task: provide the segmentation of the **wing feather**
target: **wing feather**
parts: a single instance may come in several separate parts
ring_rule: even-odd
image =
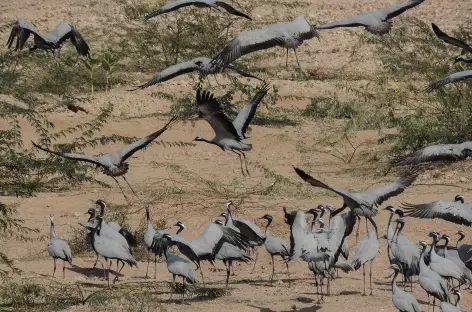
[[[259,105],[263,98],[267,93],[269,89],[269,84],[265,83],[262,87],[253,97],[248,104],[246,104],[243,108],[238,114],[232,123],[236,129],[240,137],[246,138],[245,134],[247,129],[253,118]]]
[[[237,10],[233,7],[225,2],[221,1],[215,1],[215,4],[223,8],[229,13],[233,15],[240,16],[250,20],[253,20],[249,16]]]
[[[455,161],[459,160],[463,158],[462,149],[458,144],[441,144],[429,146],[411,153],[407,155],[395,157],[395,158],[392,162],[393,166],[410,165],[415,165],[420,164],[425,162],[440,161]]]
[[[381,9],[377,12],[381,13],[383,19],[386,20],[396,17],[400,15],[409,9],[413,8],[425,1],[423,0],[409,0],[408,2],[399,4],[395,4],[391,6]]]
[[[472,205],[469,203],[465,203],[441,200],[423,204],[418,204],[402,203],[405,214],[405,216],[427,219],[433,219],[438,218],[458,224],[470,226],[472,225]]]
[[[117,161],[120,163],[122,163],[128,159],[132,155],[137,151],[144,148],[157,138],[168,129],[171,124],[176,121],[177,117],[173,117],[165,126],[153,133],[133,143],[128,145],[121,149],[111,154],[114,162]]]
[[[472,70],[468,70],[464,71],[460,71],[445,77],[440,80],[433,83],[426,87],[424,90],[425,93],[429,93],[435,90],[437,90],[448,84],[455,83],[466,80],[472,78]]]
[[[392,197],[397,195],[401,193],[409,186],[414,182],[418,174],[419,169],[412,169],[405,172],[397,179],[392,183],[388,184],[378,187],[370,189],[360,194],[372,198],[374,203],[378,205],[382,204],[385,201]]]
[[[103,165],[99,162],[99,158],[95,156],[91,156],[82,154],[66,153],[58,152],[50,150],[46,148],[44,148],[33,142],[32,141],[33,146],[46,152],[68,159],[78,161],[82,161],[95,164],[100,166]]]
[[[173,11],[177,10],[184,7],[194,5],[211,7],[211,6],[207,1],[203,0],[177,0],[175,1],[170,1],[168,2],[163,6],[159,9],[152,12],[144,16],[144,19],[147,20],[156,16],[164,14]]]
[[[222,110],[221,106],[217,99],[210,92],[206,91],[202,91],[198,88],[196,97],[199,113],[199,117],[205,119],[210,125],[213,129],[217,137],[231,138],[237,140],[241,139],[233,124],[229,120]]]
[[[437,37],[447,43],[463,49],[465,51],[472,53],[472,47],[463,41],[456,38],[450,36],[443,32],[436,24],[432,23],[432,28]]]
[[[16,21],[13,26],[9,37],[7,41],[7,48],[11,48],[15,38],[16,38],[15,50],[19,50],[23,49],[24,45],[29,37],[31,33],[43,39],[44,39],[37,28],[30,22],[21,18],[20,20]]]
[[[192,61],[187,61],[170,66],[166,68],[160,72],[147,82],[141,85],[137,86],[135,90],[139,89],[143,89],[156,84],[167,81],[181,75],[192,72],[198,70],[198,66]]]

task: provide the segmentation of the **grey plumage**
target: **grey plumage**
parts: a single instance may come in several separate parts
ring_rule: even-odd
[[[388,33],[392,27],[392,23],[391,19],[398,16],[407,10],[415,7],[425,0],[410,0],[404,3],[395,4],[385,8],[383,8],[373,12],[366,12],[359,15],[338,21],[316,26],[315,28],[319,30],[322,29],[331,29],[341,27],[364,27],[369,32],[378,35],[382,35]]]
[[[351,266],[352,266],[354,270],[358,270],[361,266],[363,267],[364,285],[364,295],[366,294],[365,271],[365,264],[370,261],[370,295],[372,295],[372,272],[373,262],[376,256],[379,251],[379,243],[377,237],[377,233],[374,231],[369,231],[365,237],[361,240],[356,248],[355,254],[352,260]]]
[[[461,271],[465,277],[466,280],[468,285],[472,285],[472,274],[471,270],[467,267],[466,263],[463,261],[459,255],[459,250],[458,252],[457,248],[451,247],[448,246],[450,241],[450,237],[447,235],[442,235],[442,237],[441,238],[445,240],[444,251],[444,258],[445,258],[453,262]]]
[[[183,62],[176,64],[170,66],[164,69],[148,81],[146,83],[142,84],[131,90],[132,91],[139,89],[144,89],[153,85],[161,83],[172,79],[178,76],[188,73],[195,72],[199,72],[202,77],[212,74],[215,74],[221,72],[223,68],[211,64],[212,59],[205,57],[198,57],[189,61]],[[260,80],[262,80],[257,77],[243,71],[231,64],[229,64],[224,66],[224,68],[233,70],[239,74],[244,77],[254,78]]]
[[[137,266],[137,262],[131,254],[129,249],[124,246],[119,242],[104,235],[101,234],[105,234],[101,231],[106,228],[102,218],[99,216],[97,216],[98,223],[95,228],[88,228],[94,232],[92,239],[92,245],[96,253],[104,258],[107,266],[107,272],[108,272],[106,277],[109,285],[109,276],[111,264],[111,261],[108,265],[108,260],[117,260],[117,266],[119,261],[123,262],[121,268],[116,272],[116,276],[113,281],[114,282],[118,280],[118,276],[121,271],[126,263],[131,266]],[[109,229],[113,232],[115,230]],[[121,237],[123,236],[116,233]]]
[[[32,141],[32,143],[35,147],[44,151],[70,160],[87,162],[99,167],[103,170],[103,173],[113,178],[117,184],[121,187],[115,177],[122,176],[133,192],[135,194],[125,177],[125,175],[129,169],[129,164],[126,162],[133,154],[149,145],[154,140],[158,138],[162,133],[166,131],[171,124],[177,119],[174,116],[164,127],[151,134],[132,143],[114,152],[97,156],[93,156],[81,154],[67,153],[57,152],[40,146]]]
[[[453,304],[443,301],[440,305],[440,312],[462,312],[462,310],[460,308],[459,303],[461,298],[461,294],[459,289],[455,289],[452,293],[456,295],[456,302],[454,306]]]
[[[147,249],[147,263],[146,276],[144,277],[148,278],[148,274],[150,258],[150,254],[154,236],[156,233],[156,231],[153,226],[150,217],[149,205],[145,205],[146,221],[146,230],[143,237],[144,243]],[[154,274],[154,279],[156,278],[157,260],[157,254],[154,254],[154,263],[155,267]]]
[[[108,226],[115,230],[116,231],[125,238],[130,248],[131,247],[136,247],[138,244],[135,238],[132,234],[132,233],[127,230],[117,223],[115,222],[107,222]],[[103,219],[104,217],[106,206],[106,202],[100,199],[95,202],[96,205],[100,207],[100,215]]]
[[[192,284],[198,283],[197,276],[193,267],[192,266],[191,262],[169,252],[166,244],[164,247],[164,253],[166,260],[167,268],[169,272],[173,275],[173,282],[172,292],[175,288],[175,277],[178,276],[182,277],[183,285],[182,302],[184,301],[185,295],[185,282]],[[168,234],[164,234],[163,239],[171,240],[173,238]]]
[[[152,12],[143,17],[147,20],[156,16],[164,14],[169,12],[174,11],[187,6],[206,7],[212,8],[218,11],[223,9],[230,14],[242,17],[251,20],[249,16],[237,10],[226,2],[217,0],[176,0],[172,1],[169,1],[163,6],[159,9]]]
[[[396,279],[401,269],[397,264],[392,264],[391,267],[394,271],[394,276],[392,280],[392,301],[394,306],[401,312],[421,312],[420,307],[418,302],[414,296],[410,293],[404,291],[397,286]]]
[[[54,214],[50,213],[50,240],[48,244],[48,251],[49,255],[53,258],[54,263],[53,278],[56,270],[56,260],[59,259],[63,260],[63,278],[65,278],[65,261],[72,265],[72,255],[71,250],[68,244],[65,240],[60,239],[55,232],[54,225]]]
[[[277,23],[265,28],[242,32],[235,37],[212,61],[216,65],[222,67],[232,63],[237,59],[247,54],[254,52],[279,46],[287,49],[287,62],[288,60],[288,49],[293,49],[296,55],[296,48],[301,45],[303,41],[311,39],[315,37],[320,37],[314,26],[309,24],[304,17],[297,17],[292,22],[286,23]]]
[[[471,226],[472,224],[472,203],[465,203],[462,195],[457,195],[453,201],[441,200],[423,204],[416,204],[403,203],[402,207],[405,211],[405,215],[409,217],[428,219],[432,219],[439,218],[453,223]]]
[[[472,270],[472,245],[470,244],[465,244],[461,241],[465,238],[465,234],[462,230],[457,233],[460,237],[456,244],[456,248],[458,252],[458,255],[460,258],[468,268]]]
[[[427,292],[428,296],[428,307],[429,305],[429,296],[432,295],[434,299],[433,302],[433,307],[436,299],[443,301],[448,301],[448,296],[447,283],[439,274],[435,272],[426,264],[424,260],[426,248],[427,244],[421,240],[420,244],[423,248],[421,254],[419,264],[420,268],[419,277],[419,283],[422,288]]]
[[[269,227],[273,221],[273,217],[269,214],[265,214],[261,219],[267,220],[264,236],[265,236],[264,246],[266,250],[271,256],[272,268],[272,272],[270,280],[272,284],[275,273],[275,265],[274,256],[280,256],[284,261],[286,265],[288,279],[289,281],[289,285],[291,284],[290,275],[287,258],[288,260],[290,249],[289,244],[284,240],[279,237],[271,235],[269,231]]]
[[[78,54],[82,56],[88,56],[90,53],[90,49],[80,33],[75,27],[62,21],[50,32],[42,35],[37,28],[30,22],[20,18],[13,26],[6,47],[11,48],[16,37],[16,42],[14,50],[21,50],[31,34],[34,36],[34,46],[29,50],[42,49],[48,51],[52,51],[59,48],[68,38],[76,49]]]
[[[401,156],[397,156],[392,162],[393,166],[412,165],[417,165],[423,163],[439,161],[457,161],[464,160],[470,156],[472,156],[472,141],[468,141],[458,144],[440,144],[429,146],[406,155]]]
[[[443,78],[427,86],[424,90],[425,93],[429,93],[435,90],[437,90],[448,84],[452,84],[470,79],[471,77],[472,79],[472,70],[464,70],[466,71],[462,71],[454,73]]]
[[[430,261],[429,266],[433,271],[437,273],[444,278],[452,278],[457,280],[460,284],[464,284],[468,278],[462,271],[454,262],[449,259],[440,256],[436,254],[435,248],[440,238],[439,233],[435,232],[430,232],[429,236],[433,238],[432,248],[430,250]]]
[[[259,104],[268,91],[268,84],[263,84],[259,91],[255,94],[251,100],[240,112],[233,122],[230,121],[223,111],[220,102],[209,92],[198,89],[196,96],[198,107],[199,117],[205,119],[210,125],[215,133],[215,138],[208,140],[197,136],[193,141],[201,141],[218,146],[224,151],[229,150],[235,153],[239,156],[242,174],[245,175],[243,168],[243,156],[246,166],[246,172],[248,173],[245,152],[252,150],[252,145],[241,142],[245,137],[248,126],[252,120]]]
[[[417,170],[412,170],[404,172],[405,173],[392,183],[370,189],[366,191],[357,193],[352,193],[332,187],[314,178],[302,170],[294,167],[295,172],[304,180],[313,186],[323,188],[335,192],[343,198],[343,206],[330,215],[334,216],[346,208],[349,207],[356,215],[366,217],[371,222],[375,229],[376,234],[377,232],[377,227],[373,219],[377,214],[378,212],[377,206],[381,204],[388,199],[401,193],[414,182],[417,176]]]
[[[450,36],[443,32],[436,24],[432,23],[432,28],[437,37],[447,43],[451,45],[453,45],[457,47],[462,48],[462,53],[472,53],[472,47],[463,41],[456,38]]]

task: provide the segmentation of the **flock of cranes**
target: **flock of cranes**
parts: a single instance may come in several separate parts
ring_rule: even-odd
[[[374,220],[382,203],[399,194],[412,185],[420,171],[414,166],[426,162],[463,160],[472,155],[472,141],[459,144],[447,144],[430,146],[393,160],[392,165],[407,167],[401,176],[394,182],[362,192],[352,193],[330,186],[298,168],[294,168],[297,175],[312,186],[329,190],[341,196],[343,200],[342,207],[336,209],[326,204],[312,209],[290,211],[283,206],[285,221],[290,228],[290,241],[271,235],[269,229],[273,219],[269,213],[260,217],[268,222],[263,230],[251,221],[233,215],[232,202],[227,201],[226,210],[220,216],[225,218],[208,224],[202,234],[191,241],[180,236],[186,225],[180,221],[174,223],[178,230],[156,229],[152,226],[149,207],[145,209],[147,225],[143,240],[148,252],[146,277],[148,277],[151,254],[154,254],[154,279],[156,275],[157,256],[165,256],[168,271],[174,279],[181,276],[185,290],[185,283],[196,284],[199,280],[196,271],[200,270],[201,283],[205,286],[201,263],[221,260],[226,268],[226,287],[228,287],[233,261],[257,261],[257,248],[263,246],[271,257],[272,267],[271,284],[275,274],[275,257],[281,257],[285,263],[289,282],[290,278],[289,264],[298,259],[307,262],[309,271],[314,274],[318,300],[322,303],[325,294],[330,294],[330,284],[336,270],[340,269],[346,272],[363,269],[364,291],[366,295],[366,265],[370,266],[370,294],[372,294],[372,269],[376,256],[380,252],[379,230]],[[386,234],[388,260],[393,271],[392,288],[392,303],[399,311],[417,312],[421,309],[413,293],[413,277],[417,276],[419,285],[433,300],[433,312],[436,299],[440,301],[440,311],[460,311],[459,304],[461,297],[460,287],[472,284],[472,245],[463,244],[464,232],[460,231],[456,246],[449,246],[450,236],[430,231],[431,244],[421,241],[417,245],[402,234],[407,218],[439,218],[459,224],[472,226],[472,204],[465,201],[459,194],[453,201],[442,200],[424,204],[404,203],[400,210],[388,205],[385,209],[390,213]],[[264,28],[242,32],[232,39],[220,53],[212,58],[202,56],[168,67],[143,84],[136,86],[134,90],[142,89],[159,84],[186,73],[197,71],[202,77],[230,69],[245,77],[261,79],[236,67],[233,63],[244,55],[279,46],[287,50],[286,65],[288,67],[288,51],[293,48],[297,62],[300,67],[296,50],[305,40],[320,38],[319,31],[341,27],[363,27],[374,35],[387,35],[392,27],[392,19],[424,2],[424,0],[410,0],[381,9],[322,25],[312,25],[303,17],[297,17],[292,22],[274,24]],[[252,144],[244,143],[251,122],[260,103],[269,90],[269,83],[263,82],[258,91],[232,122],[226,115],[219,101],[211,92],[198,89],[196,95],[198,117],[207,121],[214,131],[215,137],[210,140],[197,136],[194,140],[208,143],[238,154],[242,175],[249,174],[245,153],[252,149]],[[97,199],[96,204],[100,209],[98,215],[94,208],[88,209],[89,219],[83,224],[86,239],[97,255],[94,268],[100,260],[109,287],[112,262],[116,261],[117,270],[113,283],[117,282],[119,274],[126,264],[132,267],[139,265],[133,255],[138,243],[130,232],[105,217],[106,202]],[[35,147],[52,155],[92,164],[114,179],[126,197],[116,177],[122,177],[137,198],[125,176],[129,169],[128,161],[133,154],[149,145],[176,122],[176,118],[171,118],[162,128],[114,152],[101,155],[89,155],[59,152],[33,142]],[[80,56],[88,56],[91,50],[75,26],[60,21],[53,31],[43,34],[29,21],[21,19],[14,24],[6,46],[21,51],[30,35],[35,39],[31,50],[39,49],[54,52],[69,38]],[[213,0],[175,0],[144,16],[146,20],[187,6],[204,7],[251,20],[251,17],[223,1]],[[72,254],[66,241],[59,238],[54,229],[54,214],[50,215],[50,241],[47,249],[54,262],[54,277],[57,259],[63,260],[63,278],[65,274],[66,262],[72,264]],[[472,70],[452,74],[428,86],[424,92],[430,92],[446,85],[471,78]],[[358,221],[357,242],[361,217],[366,218],[366,236],[359,241],[351,257],[347,240]],[[448,35],[432,24],[433,31],[439,39],[472,54],[472,46]],[[472,64],[472,60],[459,56],[454,60]],[[404,290],[396,284],[398,275],[402,275]],[[180,251],[181,257],[169,252],[172,245]],[[307,216],[312,216],[311,227],[307,223]],[[369,231],[367,220],[372,224],[373,229]],[[445,246],[437,245],[441,240],[445,240]]]

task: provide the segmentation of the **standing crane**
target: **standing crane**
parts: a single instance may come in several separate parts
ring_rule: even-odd
[[[412,294],[401,289],[397,286],[396,279],[401,269],[397,264],[393,264],[389,267],[394,270],[394,275],[392,281],[392,301],[394,306],[401,312],[420,312],[420,306],[417,300]]]
[[[369,273],[370,281],[370,295],[372,295],[372,272],[373,262],[379,251],[379,243],[377,238],[378,234],[374,231],[370,231],[359,243],[356,249],[354,257],[352,261],[351,267],[356,271],[362,266],[363,270],[364,284],[364,295],[366,295],[365,266],[366,262],[370,262],[370,275]]]
[[[72,255],[71,250],[68,244],[65,240],[60,239],[57,235],[54,228],[54,214],[50,213],[50,240],[48,244],[48,251],[49,255],[53,258],[54,263],[53,278],[56,270],[56,260],[59,259],[63,260],[63,280],[65,277],[65,261],[72,265]]]

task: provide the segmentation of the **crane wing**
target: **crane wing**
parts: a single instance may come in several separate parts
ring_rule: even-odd
[[[222,110],[221,106],[217,99],[210,92],[206,91],[202,91],[198,88],[196,96],[199,113],[199,117],[205,119],[210,125],[213,129],[217,138],[232,138],[236,140],[240,140],[241,138],[236,130],[234,126],[229,120]]]
[[[330,186],[314,178],[302,170],[294,167],[295,172],[304,180],[310,184],[315,187],[318,187],[333,191],[334,192],[343,197],[353,198],[352,197],[349,193],[348,193],[342,190],[337,189]]]
[[[356,16],[347,18],[342,20],[329,23],[315,26],[315,29],[330,29],[342,27],[351,27],[368,26],[369,24],[370,13],[366,13]]]
[[[177,1],[172,1],[168,2],[163,6],[159,9],[152,12],[144,16],[144,19],[147,20],[156,16],[163,14],[180,9],[180,8],[193,5],[204,6],[210,7],[210,6],[206,1],[202,0],[175,0]]]
[[[215,4],[221,7],[227,11],[229,13],[233,15],[240,16],[250,20],[253,20],[249,16],[237,10],[233,7],[225,2],[221,1],[215,1]]]
[[[212,60],[212,63],[218,66],[223,67],[234,62],[234,61],[240,57],[253,52],[283,45],[285,42],[281,29],[274,28],[277,26],[280,28],[284,25],[277,24],[270,27],[251,31],[246,31],[239,34]]]
[[[37,28],[30,22],[24,19],[20,19],[14,23],[9,37],[7,41],[7,48],[11,48],[16,37],[16,42],[14,50],[21,50],[32,32],[34,36],[38,36],[44,40],[44,39]]]
[[[431,84],[424,89],[424,93],[429,93],[435,90],[439,89],[448,84],[454,83],[466,80],[472,78],[472,70],[467,70],[465,71],[460,71],[445,77],[438,81]]]
[[[173,116],[170,121],[163,127],[155,132],[133,143],[128,145],[121,149],[111,154],[113,162],[117,162],[122,163],[124,162],[137,151],[144,148],[166,131],[171,124],[178,118]]]
[[[458,224],[461,224],[471,226],[472,224],[472,205],[469,203],[464,203],[449,201],[441,200],[423,204],[416,204],[403,203],[403,207],[402,207],[405,211],[405,215],[411,217],[427,219],[431,219],[438,218]]]
[[[393,166],[406,165],[413,165],[420,164],[426,162],[437,161],[441,161],[446,160],[455,161],[461,159],[462,153],[458,154],[459,150],[456,144],[441,144],[439,145],[433,145],[416,151],[407,155],[401,156],[396,157],[392,162]]]
[[[380,13],[383,20],[388,20],[392,18],[396,17],[403,13],[407,10],[417,6],[418,5],[425,1],[423,0],[409,0],[408,2],[399,4],[395,4],[391,6],[376,11]]]
[[[267,93],[269,89],[269,84],[264,83],[262,87],[253,97],[248,104],[246,104],[243,108],[238,114],[232,123],[237,131],[240,137],[246,138],[245,134],[247,129],[253,118],[259,105],[263,98]]]
[[[220,226],[214,223],[210,223],[207,227],[198,240],[204,241],[211,249],[215,248],[220,241],[228,243],[237,247],[245,250],[249,245],[249,241],[239,233],[232,229],[228,227],[224,226]]]
[[[74,26],[62,21],[48,34],[56,39],[55,44],[60,45],[68,39],[70,39],[71,43],[75,46],[78,54],[82,56],[88,56],[90,53],[90,49],[85,41],[82,36]]]
[[[418,169],[413,169],[403,173],[403,174],[392,183],[384,185],[379,187],[373,188],[359,194],[359,195],[363,196],[367,196],[372,199],[375,204],[379,205],[390,198],[397,195],[401,193],[409,186],[414,182],[418,174]]]
[[[169,66],[160,72],[147,82],[141,85],[137,86],[132,91],[139,89],[143,89],[148,87],[174,78],[178,76],[198,70],[198,68],[193,61],[184,62]]]
[[[96,165],[102,166],[103,165],[99,162],[99,158],[95,156],[91,156],[82,154],[66,153],[58,152],[50,150],[46,148],[44,148],[33,142],[32,141],[33,146],[46,152],[51,153],[64,158],[77,161],[82,161],[95,164]]]
[[[257,80],[263,81],[262,79],[251,74],[245,72],[239,69],[233,65],[231,64],[229,64],[225,66],[224,67],[235,71],[242,76],[245,77],[259,79]]]
[[[240,230],[240,234],[249,241],[258,244],[263,244],[265,240],[265,237],[259,227],[252,222],[248,220],[237,220],[233,218],[233,222],[236,227]]]
[[[472,47],[463,41],[456,38],[450,36],[443,32],[436,24],[432,23],[432,28],[437,37],[447,43],[463,49],[463,51],[467,52],[472,53]]]

